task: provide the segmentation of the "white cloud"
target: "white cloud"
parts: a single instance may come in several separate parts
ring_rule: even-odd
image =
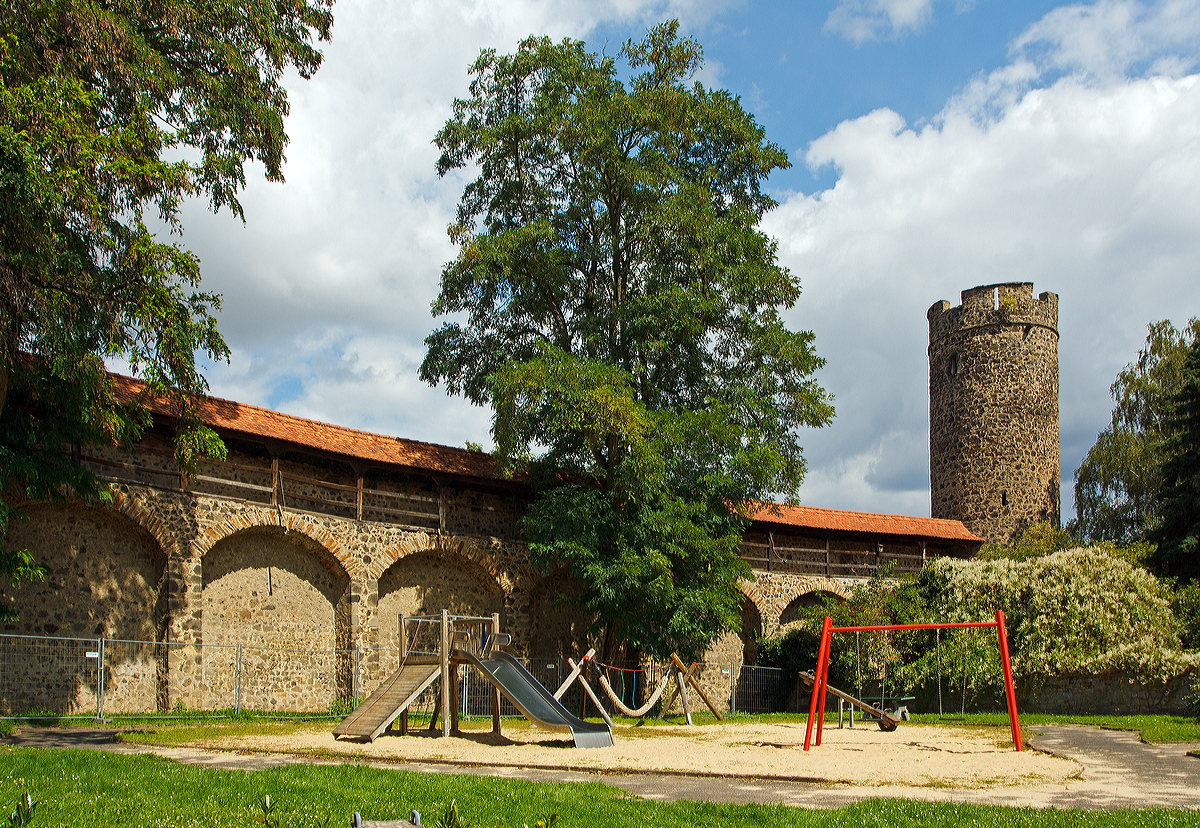
[[[824,27],[825,31],[837,34],[856,43],[898,37],[907,33],[922,30],[932,19],[935,0],[841,0],[829,14]],[[973,9],[977,0],[954,0],[955,13],[961,14]]]
[[[1035,290],[1060,293],[1060,411],[1066,511],[1072,472],[1109,417],[1108,387],[1119,368],[1133,357],[1151,320],[1200,315],[1200,200],[1200,76],[1111,77],[1093,70],[1108,57],[1043,86],[1035,63],[1020,55],[1013,64],[971,85],[930,124],[913,129],[887,108],[842,123],[810,145],[804,160],[815,169],[831,164],[839,173],[835,187],[812,195],[794,194],[767,221],[766,228],[780,239],[780,258],[800,276],[806,291],[792,319],[796,325],[816,329],[818,351],[831,359],[821,379],[838,397],[838,416],[831,428],[805,436],[813,475],[801,493],[806,501],[819,505],[903,511],[911,508],[915,475],[890,473],[927,457],[927,308],[939,299],[958,301],[961,289],[1001,281],[1031,281]],[[1137,54],[1165,56],[1170,51],[1145,36]],[[1044,64],[1071,65],[1075,58],[1040,55]],[[1136,18],[1155,21],[1170,3]],[[1059,29],[1062,43],[1073,42],[1066,27]],[[868,457],[871,462],[846,463],[846,457]],[[1045,19],[1030,32],[1050,31]]]
[[[1102,0],[1093,4],[1075,4],[1055,9],[1025,31],[1012,45],[1013,51],[1036,61],[1045,69],[1087,74],[1109,80],[1118,79],[1128,74],[1161,74],[1176,76],[1186,73],[1197,65],[1197,48],[1200,44],[1200,3],[1196,0],[1171,0],[1150,4],[1129,0]]]

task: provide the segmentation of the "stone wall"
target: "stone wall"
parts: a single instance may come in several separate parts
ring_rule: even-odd
[[[324,482],[291,486],[293,499],[272,504],[270,461],[232,443],[229,464],[206,463],[186,487],[160,444],[149,438],[141,450],[96,449],[113,477],[111,506],[26,504],[29,519],[12,522],[8,546],[29,549],[50,568],[48,581],[14,590],[0,583],[0,597],[18,609],[20,621],[6,626],[5,654],[18,651],[13,635],[75,637],[79,641],[57,644],[29,638],[31,651],[15,657],[26,667],[20,682],[8,668],[0,709],[93,712],[102,679],[109,713],[173,707],[321,710],[353,693],[368,694],[399,662],[398,614],[433,614],[445,607],[455,614],[488,616],[499,612],[503,629],[514,637],[509,653],[541,659],[579,656],[596,642],[589,618],[560,594],[580,594],[563,571],[547,576],[535,571],[525,546],[510,539],[521,504],[510,496],[443,485],[446,532],[304,511],[298,497],[327,484],[346,486],[357,477],[333,463],[308,467],[286,457],[277,463],[280,473]],[[849,580],[765,572],[744,584],[743,632],[720,639],[705,658],[731,671],[753,660],[756,636],[777,632],[798,596],[815,593],[843,594]],[[367,487],[427,499],[438,490],[398,474],[370,480]],[[703,677],[721,697],[728,696],[729,673]],[[100,638],[106,639],[103,668],[85,653],[96,651]],[[414,647],[435,647],[429,628]]]
[[[962,306],[952,307],[944,300],[929,308],[931,516],[960,520],[971,532],[994,542],[1008,542],[1031,522],[1045,521],[1060,524],[1057,294],[1043,293],[1035,300],[1030,282],[976,287],[962,292]]]
[[[1193,678],[1190,673],[1164,683],[1140,683],[1123,674],[1114,673],[1105,675],[1064,677],[1053,679],[1030,691],[1023,691],[1019,686],[1019,709],[1024,712],[1072,715],[1132,715],[1155,714],[1188,715],[1192,712],[1186,698]]]

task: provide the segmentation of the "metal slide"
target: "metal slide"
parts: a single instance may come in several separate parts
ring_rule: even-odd
[[[351,714],[344,719],[333,731],[335,736],[347,736],[364,737],[371,741],[378,737],[440,675],[440,660],[436,657],[421,656],[408,658],[401,668],[385,681]]]
[[[528,719],[544,729],[571,733],[577,748],[611,747],[614,743],[611,729],[605,724],[589,722],[573,716],[513,657],[503,652],[494,652],[483,659],[465,651],[457,650],[452,654],[455,660],[463,660],[475,667],[499,689]]]

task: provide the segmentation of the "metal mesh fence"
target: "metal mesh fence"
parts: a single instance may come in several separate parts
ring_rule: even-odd
[[[399,649],[312,650],[229,644],[208,644],[0,635],[0,716],[102,717],[162,712],[181,705],[189,711],[245,711],[336,715],[357,705],[400,666]],[[729,663],[692,664],[692,674],[722,712],[761,713],[800,709],[797,677],[776,669]],[[639,670],[622,670],[590,663],[585,675],[607,711],[614,710],[597,678],[603,669],[615,694],[630,708],[641,707],[671,668],[669,664],[652,663]],[[492,685],[479,673],[462,665],[457,672],[460,715],[467,719],[492,715]],[[520,659],[536,680],[553,694],[572,670],[567,659]],[[577,680],[562,694],[562,705],[577,715],[598,716],[596,708]],[[438,687],[435,682],[410,709],[415,714],[430,714],[436,706]],[[670,712],[683,712],[672,683],[663,691],[658,708],[672,700]],[[519,711],[502,695],[500,711],[503,716],[519,716]],[[692,710],[701,709],[701,703],[690,690]]]

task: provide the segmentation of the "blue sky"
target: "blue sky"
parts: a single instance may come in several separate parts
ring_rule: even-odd
[[[1030,25],[1059,4],[1052,2],[1009,2],[1005,0],[979,0],[975,3],[931,2],[921,24],[907,27],[888,26],[877,13],[861,15],[871,22],[881,22],[877,36],[861,39],[849,36],[828,23],[836,2],[751,2],[736,4],[693,27],[690,33],[703,44],[713,83],[733,91],[766,129],[769,137],[794,155],[838,123],[887,106],[913,124],[937,115],[950,97],[974,77],[1009,63],[1009,44]],[[807,191],[833,184],[832,170],[816,177],[801,164],[775,176],[774,187]],[[628,26],[604,25],[586,38],[595,48],[612,51],[639,31]]]
[[[781,205],[763,221],[805,291],[787,321],[816,333],[816,350],[829,361],[819,380],[836,395],[837,416],[831,427],[802,434],[810,469],[801,501],[819,506],[928,515],[927,307],[975,285],[1020,280],[1059,294],[1064,511],[1071,510],[1070,476],[1110,416],[1109,383],[1142,344],[1149,321],[1200,316],[1200,0],[1114,0],[1069,4],[980,0],[831,0],[799,3],[687,0],[340,0],[325,64],[310,82],[292,81],[285,184],[268,183],[253,169],[244,198],[246,224],[187,205],[183,241],[201,257],[205,288],[225,295],[220,325],[233,350],[233,362],[209,370],[213,394],[344,425],[453,445],[488,441],[489,413],[420,383],[416,376],[442,264],[454,254],[445,232],[465,179],[435,177],[432,138],[467,85],[466,68],[482,47],[510,50],[529,33],[579,38],[611,54],[655,22],[674,16],[706,49],[702,81],[734,91],[795,165],[768,182]]]

